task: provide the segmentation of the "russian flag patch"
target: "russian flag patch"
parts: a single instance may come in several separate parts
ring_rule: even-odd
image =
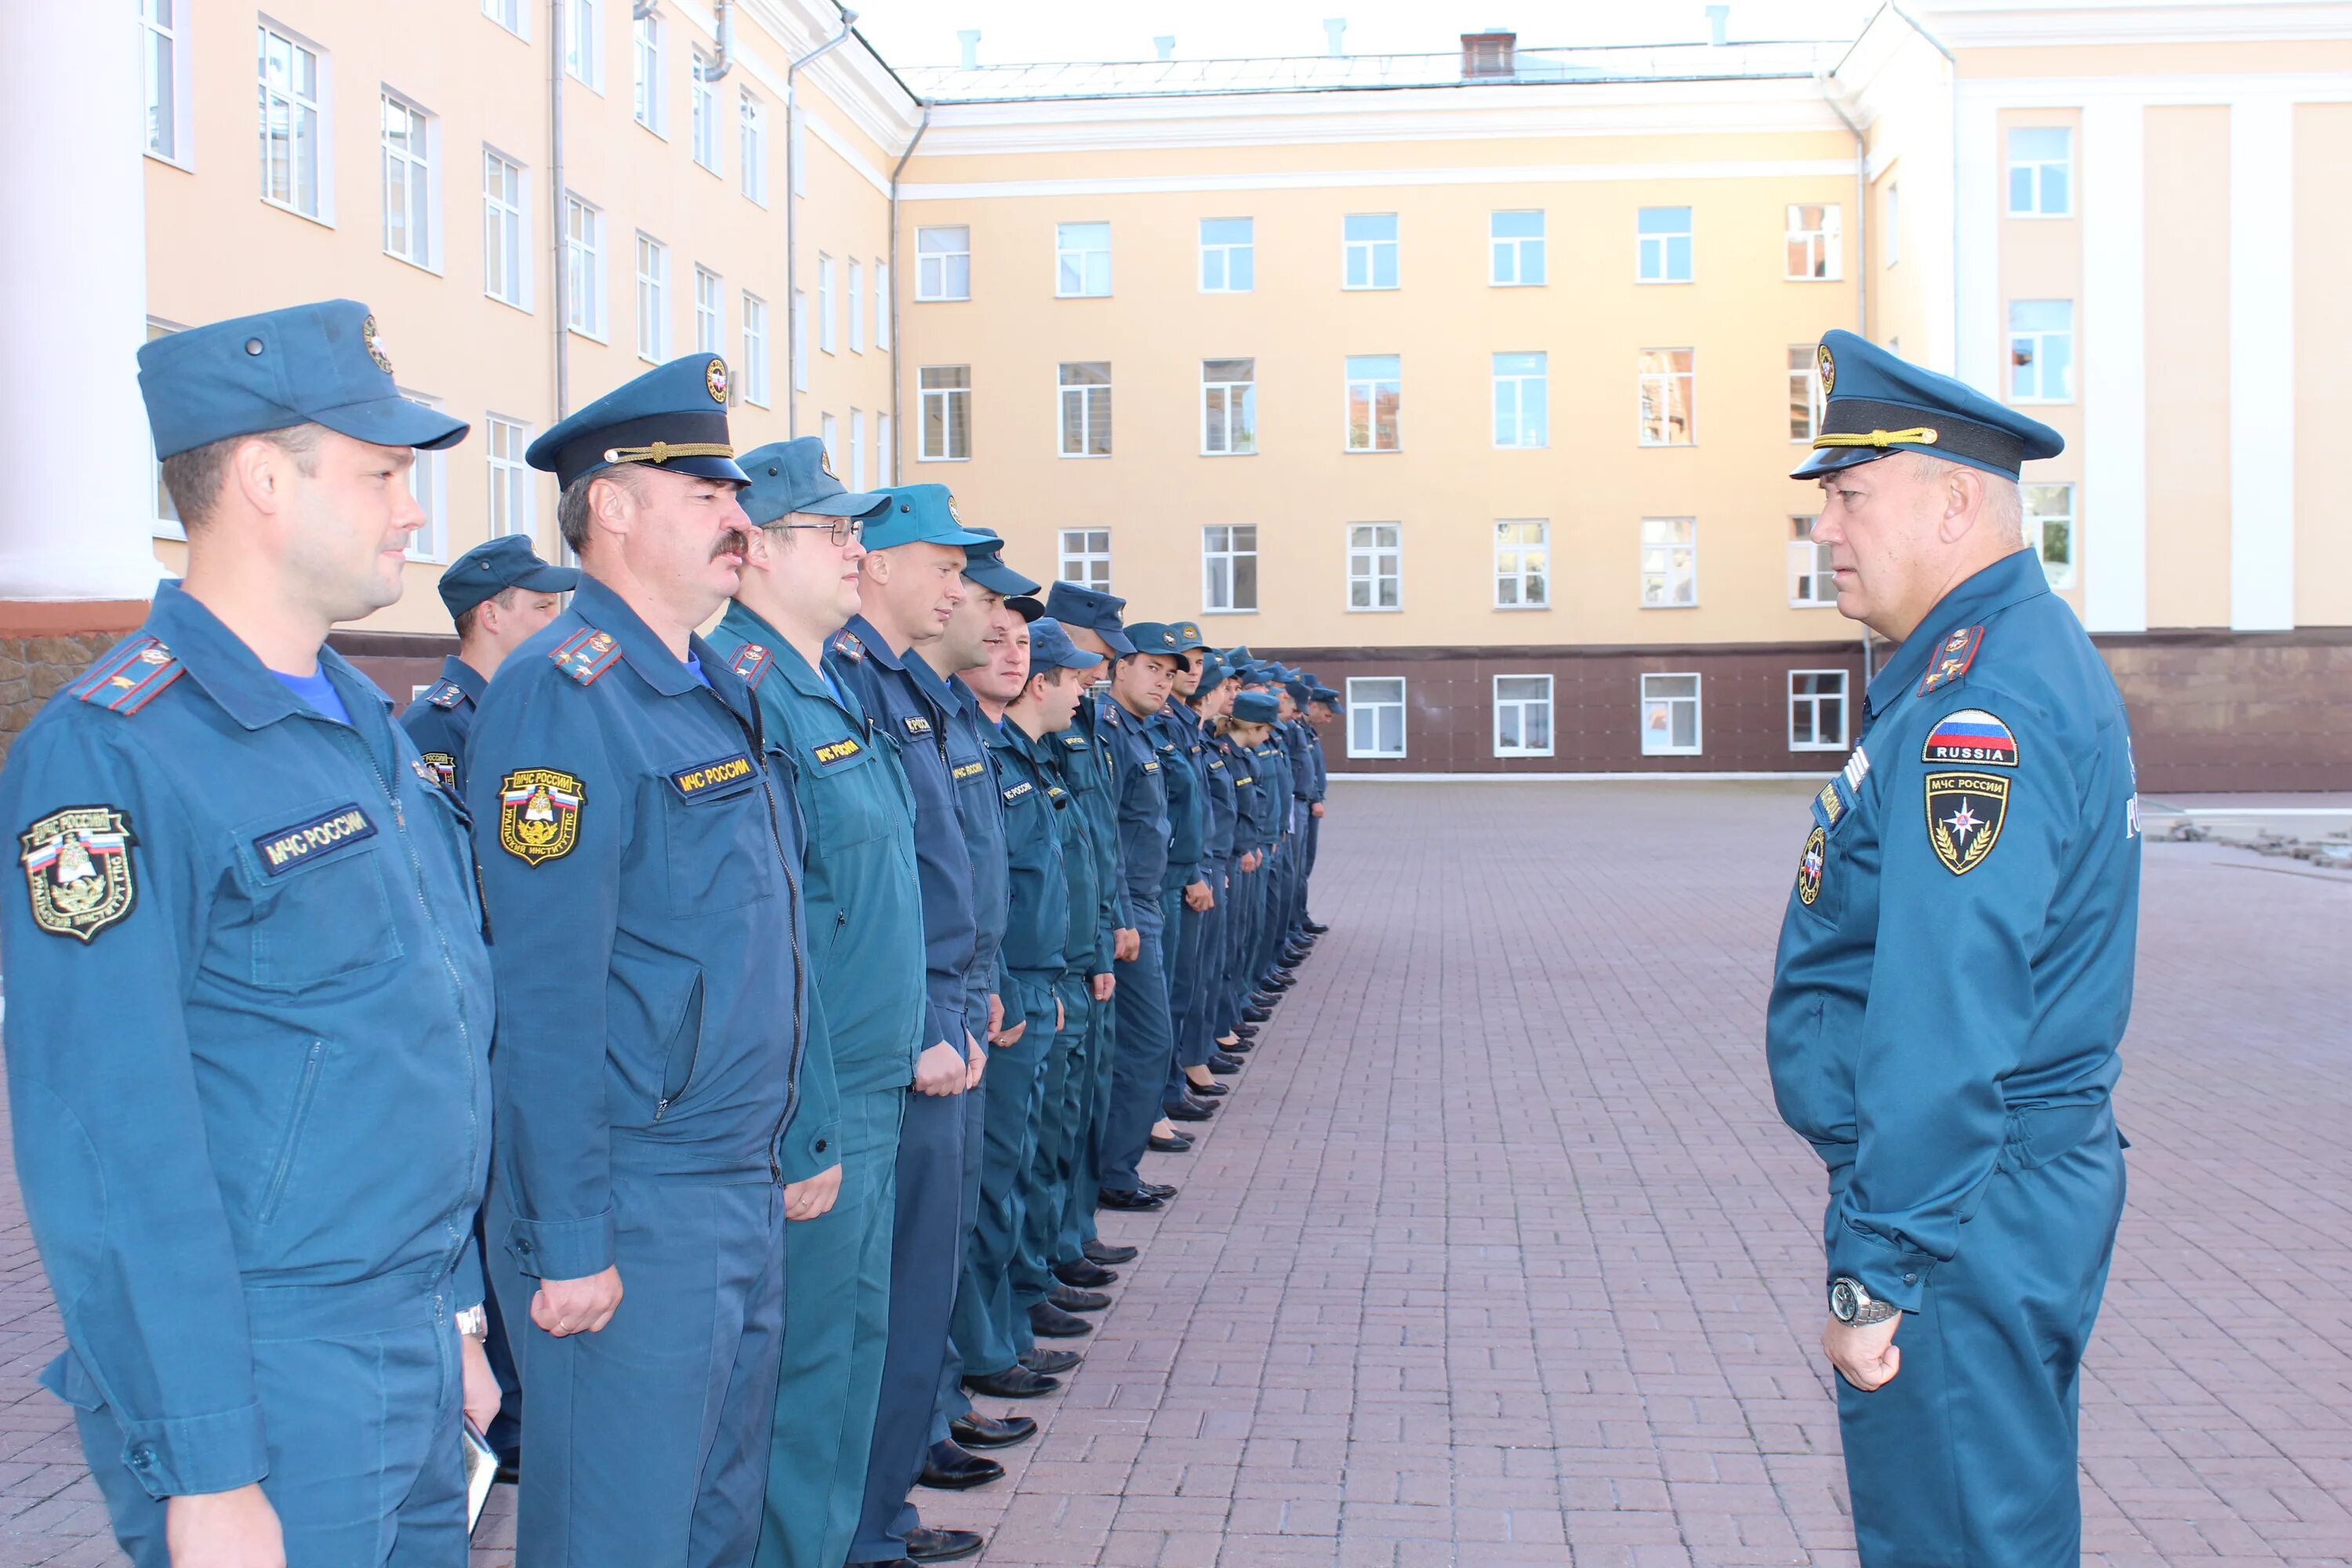
[[[2018,745],[2009,726],[1988,710],[1969,709],[1949,714],[1936,723],[1923,744],[1922,762],[1944,763],[1960,763],[2015,768],[2019,759]]]

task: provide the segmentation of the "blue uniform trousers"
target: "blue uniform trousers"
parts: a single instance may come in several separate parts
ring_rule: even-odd
[[[616,1253],[625,1298],[604,1331],[556,1338],[530,1322],[529,1306],[540,1280],[522,1274],[502,1248],[493,1269],[528,1397],[524,1439],[529,1458],[518,1489],[517,1568],[730,1568],[751,1558],[759,1532],[783,1324],[784,1257],[782,1187],[771,1180],[615,1172],[612,1178]],[[507,1236],[513,1215],[501,1184],[493,1178],[485,1230]]]
[[[1115,964],[1116,984],[1113,1000],[1117,1024],[1108,1100],[1104,1113],[1098,1182],[1105,1188],[1132,1192],[1138,1184],[1139,1162],[1146,1151],[1151,1125],[1158,1118],[1173,1049],[1166,974],[1162,963],[1162,910],[1156,900],[1132,910],[1141,942],[1137,958]]]
[[[1037,1115],[1044,1068],[1055,1041],[1054,989],[1037,977],[1012,976],[1003,999],[1007,1011],[1006,1026],[1024,1019],[1027,1026],[1017,1043],[992,1054],[979,1097],[984,1107],[982,1172],[976,1220],[966,1253],[953,1317],[953,1337],[965,1372],[976,1376],[1001,1373],[1014,1364],[1025,1342],[1015,1334],[1012,1268],[1024,1214],[1023,1186],[1037,1150]]]
[[[961,1254],[966,1095],[939,1097],[908,1092],[898,1153],[887,1350],[859,1519],[846,1562],[892,1562],[904,1555],[904,1534],[914,1520],[906,1498],[924,1463],[934,1415]]]
[[[986,1075],[994,1071],[995,1048],[983,1038],[980,1041],[990,1056],[982,1090],[959,1097],[964,1114],[961,1150],[961,1227],[954,1247],[955,1302],[960,1303],[981,1214],[987,1118]],[[971,1405],[961,1386],[966,1342],[956,1331],[958,1307],[951,1305],[949,1331],[936,1381],[933,1415],[928,1441],[935,1443],[948,1439],[950,1421],[970,1412]],[[984,1037],[990,989],[983,985],[968,997],[966,1016],[973,1037]],[[1004,1027],[1010,1028],[1020,1017],[1020,1004],[1012,994],[1000,994]]]
[[[1241,1023],[1254,978],[1252,964],[1262,905],[1265,874],[1262,862],[1259,869],[1245,871],[1236,870],[1233,879],[1234,910],[1228,925],[1223,973],[1219,981],[1223,1000],[1219,1021],[1222,1032],[1229,1032]]]
[[[1216,1040],[1227,1031],[1218,1021],[1218,983],[1223,968],[1222,957],[1226,939],[1224,931],[1232,913],[1233,882],[1230,860],[1213,861],[1207,878],[1216,901],[1209,911],[1196,913],[1187,910],[1187,919],[1198,923],[1197,938],[1191,948],[1191,963],[1184,980],[1186,1001],[1185,1022],[1179,1034],[1179,1058],[1181,1066],[1205,1066],[1216,1050]]]
[[[824,1216],[786,1225],[786,1328],[767,1464],[767,1491],[756,1568],[839,1568],[849,1547],[861,1510],[887,1338],[898,1146],[908,1093],[894,1088],[842,1096],[837,1135],[843,1178],[835,1206]]]
[[[1311,884],[1311,878],[1317,864],[1319,847],[1320,818],[1313,815],[1310,807],[1304,825],[1304,853],[1301,872],[1302,888],[1300,900],[1301,921],[1310,920],[1307,889]]]
[[[1066,1261],[1082,1255],[1085,1243],[1098,1239],[1096,1219],[1102,1169],[1102,1152],[1116,1053],[1118,1013],[1115,988],[1112,1000],[1105,1003],[1088,1002],[1087,1031],[1080,1056],[1072,1065],[1078,1111],[1074,1126],[1073,1170],[1066,1202],[1062,1242],[1054,1254],[1056,1261]]]
[[[1864,1568],[2074,1568],[2080,1561],[2077,1426],[2079,1368],[2099,1307],[2126,1185],[2120,1142],[2106,1106],[2043,1112],[2030,1139],[2014,1130],[1953,1260],[1937,1265],[1918,1312],[1905,1315],[1895,1335],[1902,1360],[1895,1380],[1868,1394],[1838,1382],[1839,1409],[1859,1553]]]
[[[1164,1103],[1174,1104],[1185,1091],[1184,1066],[1205,1065],[1208,1059],[1201,1027],[1199,989],[1208,914],[1187,907],[1179,889],[1168,915],[1170,939],[1165,945],[1173,1048],[1163,1096]]]
[[[1034,1148],[1024,1170],[1021,1194],[1021,1224],[1011,1270],[1013,1342],[1019,1353],[1034,1347],[1026,1309],[1050,1295],[1056,1282],[1049,1273],[1054,1263],[1076,1260],[1082,1242],[1074,1237],[1065,1243],[1065,1221],[1083,1138],[1083,1088],[1079,1069],[1092,1005],[1085,975],[1066,971],[1052,989],[1063,1006],[1064,1026],[1055,1035],[1041,1068],[1034,1118]]]
[[[468,1547],[459,1419],[462,1408],[459,1352],[448,1284],[399,1278],[344,1287],[247,1292],[256,1389],[268,1435],[268,1474],[261,1484],[280,1521],[288,1563],[323,1568],[465,1568]],[[152,1497],[124,1460],[125,1435],[91,1378],[70,1358],[62,1394],[74,1405],[85,1457],[106,1500],[118,1542],[136,1568],[168,1568],[165,1500]]]

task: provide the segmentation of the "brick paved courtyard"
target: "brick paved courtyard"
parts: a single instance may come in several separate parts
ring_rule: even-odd
[[[1162,1216],[1118,1216],[1110,1234],[1146,1245],[1069,1388],[1027,1407],[1045,1431],[1007,1456],[1012,1478],[974,1494],[921,1493],[930,1522],[991,1529],[990,1567],[1255,1568],[1852,1563],[1837,1437],[1818,1335],[1818,1166],[1772,1115],[1759,1044],[1773,933],[1799,847],[1803,788],[1780,784],[1340,784],[1315,902],[1335,927],[1200,1147],[1150,1172],[1186,1190]],[[2352,876],[2215,845],[2148,845],[2139,994],[2120,1104],[2133,1152],[2131,1203],[2085,1394],[2086,1561],[2106,1565],[2352,1563]],[[0,1212],[0,1564],[117,1562],[59,1405],[33,1385],[58,1335],[10,1182]],[[478,1563],[503,1564],[504,1517],[486,1521]]]

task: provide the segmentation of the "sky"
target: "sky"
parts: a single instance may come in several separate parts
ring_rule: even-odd
[[[1452,52],[1466,31],[1513,30],[1527,47],[1703,41],[1708,37],[1707,0],[846,0],[859,14],[857,28],[895,66],[952,66],[960,61],[959,30],[977,28],[981,64],[1152,59],[1156,36],[1173,35],[1178,59],[1325,54],[1325,17],[1347,17],[1346,49],[1352,54]],[[1852,37],[1877,0],[1731,0],[1727,31],[1729,39]]]

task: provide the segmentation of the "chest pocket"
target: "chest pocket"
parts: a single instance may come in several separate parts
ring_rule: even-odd
[[[1839,921],[1847,895],[1847,885],[1855,873],[1851,848],[1861,833],[1856,824],[1862,809],[1862,799],[1841,773],[1825,782],[1810,803],[1811,825],[1807,830],[1797,872],[1797,896],[1801,907],[1816,919],[1832,925]]]
[[[867,842],[887,833],[891,826],[890,809],[901,802],[887,765],[879,763],[873,737],[859,737],[845,732],[835,740],[799,748],[801,774],[806,784],[803,798],[808,802],[811,839],[824,848],[841,848]]]
[[[228,961],[242,979],[260,988],[290,991],[311,987],[401,958],[404,949],[393,922],[387,857],[402,857],[389,803],[348,799],[317,799],[247,821],[233,830],[244,898],[224,924]]]
[[[760,768],[746,750],[681,763],[665,771],[660,784],[670,913],[688,919],[743,907],[772,896],[782,823],[772,822]]]

